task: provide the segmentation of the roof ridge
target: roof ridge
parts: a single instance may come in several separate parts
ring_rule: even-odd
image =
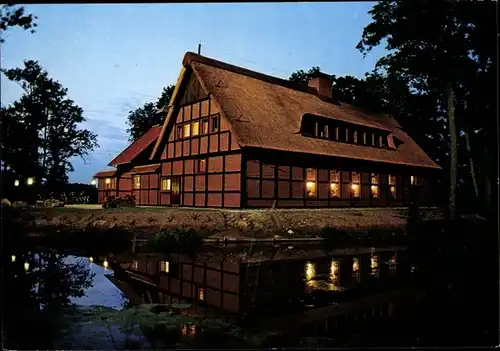
[[[239,66],[234,65],[211,58],[193,53],[188,51],[185,55],[183,61],[183,66],[186,67],[193,61],[211,66],[230,71],[273,84],[280,85],[287,88],[311,94],[317,96],[316,90],[306,85],[302,85],[285,79],[269,75]]]

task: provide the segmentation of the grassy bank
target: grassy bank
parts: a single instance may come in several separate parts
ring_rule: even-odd
[[[139,239],[146,239],[161,231],[176,229],[193,229],[204,238],[312,238],[320,236],[325,227],[343,231],[352,231],[361,232],[379,230],[391,230],[400,231],[406,226],[408,210],[396,208],[359,209],[255,210],[235,210],[164,208],[141,207],[104,210],[93,208],[66,207],[49,209],[34,209],[29,211],[29,215],[25,220],[25,224],[29,231],[41,233],[54,231],[87,233],[102,230],[117,229],[125,233],[135,233]],[[437,209],[423,209],[422,214],[423,219],[433,219],[442,217]]]

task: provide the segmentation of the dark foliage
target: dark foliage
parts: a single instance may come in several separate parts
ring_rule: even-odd
[[[129,207],[135,207],[136,205],[136,199],[134,195],[126,195],[122,197],[111,196],[107,197],[103,203],[102,207],[106,209],[112,208]]]

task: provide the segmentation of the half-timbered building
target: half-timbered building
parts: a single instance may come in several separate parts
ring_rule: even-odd
[[[433,204],[433,180],[440,168],[411,138],[393,118],[385,114],[369,112],[337,100],[333,94],[331,76],[319,74],[304,86],[187,52],[184,58],[180,75],[170,102],[160,113],[165,115],[163,126],[155,126],[134,142],[110,163],[116,170],[97,173],[100,202],[108,195],[134,194],[139,205],[245,208],[250,207],[335,207],[358,206],[401,206],[416,198],[423,204]]]

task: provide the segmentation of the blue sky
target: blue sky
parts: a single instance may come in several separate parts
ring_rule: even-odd
[[[126,118],[129,111],[157,98],[163,87],[175,83],[181,67],[182,58],[186,51],[196,52],[198,44],[201,40],[203,55],[271,75],[286,78],[294,71],[319,66],[323,72],[332,74],[362,76],[373,68],[378,57],[383,54],[383,48],[378,48],[365,58],[355,49],[365,25],[371,21],[367,11],[375,4],[371,2],[333,3],[266,3],[188,4],[46,5],[26,6],[26,11],[39,17],[35,35],[15,28],[5,33],[6,43],[1,46],[1,64],[4,69],[21,66],[24,59],[38,60],[51,76],[68,89],[69,97],[83,108],[86,121],[83,126],[98,134],[99,148],[92,152],[86,164],[80,159],[73,160],[75,171],[69,174],[70,181],[88,183],[94,173],[105,168],[108,162],[128,144]],[[21,96],[21,88],[1,77],[1,105],[7,105]]]

